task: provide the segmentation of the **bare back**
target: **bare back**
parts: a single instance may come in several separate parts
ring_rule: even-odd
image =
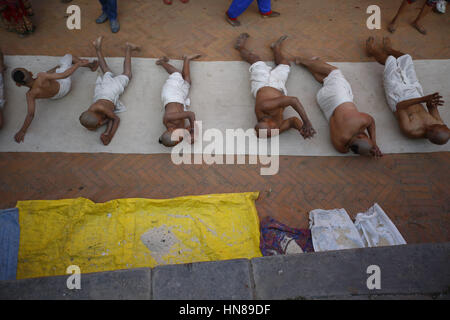
[[[395,112],[401,131],[408,137],[414,139],[418,139],[425,138],[426,132],[426,128],[433,125],[444,125],[443,121],[434,117],[428,112],[425,109],[422,104],[417,104],[410,106],[406,109],[398,110]]]
[[[39,73],[36,78],[30,91],[35,99],[46,99],[51,98],[58,94],[58,93],[60,89],[60,84],[55,80],[49,79],[46,77],[47,73]]]
[[[333,145],[338,151],[344,153],[348,152],[349,148],[348,144],[354,136],[360,133],[364,133],[370,123],[370,119],[367,114],[359,112],[354,103],[346,102],[337,107],[334,112],[332,117],[330,119],[330,134]]]
[[[284,93],[274,88],[270,87],[262,87],[258,92],[256,98],[255,106],[255,110],[256,116],[258,121],[269,118],[274,121],[279,127],[283,121],[283,112],[285,108],[279,108],[269,111],[263,112],[261,106],[265,101],[285,96]]]
[[[184,107],[181,103],[171,102],[173,103],[168,103],[165,107],[165,111],[163,119],[163,123],[166,127],[167,129],[172,128],[178,128],[183,129],[186,127],[185,124],[185,119],[179,119],[177,120],[169,119],[168,114],[175,113],[179,113],[184,112]]]

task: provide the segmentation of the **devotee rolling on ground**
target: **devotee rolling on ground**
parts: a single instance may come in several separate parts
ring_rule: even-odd
[[[80,67],[89,67],[92,71],[96,71],[98,67],[98,61],[88,62],[90,61],[67,54],[59,60],[59,65],[46,72],[41,72],[37,74],[36,78],[33,78],[33,74],[29,71],[23,68],[17,68],[13,70],[11,75],[17,86],[25,86],[29,88],[26,96],[28,107],[27,115],[22,127],[16,134],[14,138],[17,143],[23,142],[26,133],[33,120],[36,107],[36,99],[61,99],[69,93],[71,88],[71,75]]]
[[[292,128],[298,130],[301,135],[305,138],[310,138],[316,133],[301,103],[297,97],[287,96],[286,82],[290,72],[290,62],[283,55],[281,51],[281,45],[287,36],[280,37],[276,42],[272,43],[271,48],[274,54],[276,67],[272,68],[262,61],[260,57],[246,48],[246,43],[249,36],[246,32],[238,37],[234,48],[239,51],[243,60],[251,64],[249,71],[251,76],[251,91],[256,100],[255,107],[255,111],[258,123],[255,127],[256,133],[259,138],[261,134],[263,138],[266,131],[268,138],[276,134],[272,129],[279,129],[279,134]],[[283,111],[290,106],[299,114],[301,120],[297,117],[292,117],[287,119],[283,119]]]
[[[317,101],[320,107],[329,123],[331,141],[336,150],[342,153],[346,153],[351,150],[354,154],[372,156],[377,158],[383,156],[376,143],[376,132],[375,121],[370,115],[358,111],[353,101],[353,95],[351,87],[340,70],[316,57],[309,58],[305,57],[297,57],[295,60],[296,63],[305,67],[309,70],[317,81],[324,85],[317,94]]]
[[[232,26],[236,27],[242,25],[237,18],[249,7],[254,0],[233,0],[230,6],[225,15],[226,19]],[[280,12],[272,11],[271,6],[271,0],[257,0],[258,8],[260,13],[263,18],[269,17],[271,18],[280,16]]]
[[[92,43],[95,48],[101,70],[104,74],[97,78],[94,96],[93,103],[88,110],[82,113],[79,119],[81,124],[86,128],[93,131],[102,126],[107,125],[105,132],[101,136],[101,140],[104,145],[108,145],[114,136],[118,128],[121,119],[115,114],[126,110],[125,106],[119,101],[119,97],[124,91],[132,77],[131,58],[131,52],[140,50],[139,47],[131,43],[127,42],[125,48],[125,56],[123,74],[117,76],[112,73],[105,60],[102,51],[102,43],[103,37],[99,37]]]
[[[401,130],[408,137],[414,139],[426,139],[435,144],[442,145],[447,143],[450,138],[450,130],[444,123],[437,108],[445,103],[439,93],[430,94],[425,96],[422,87],[417,78],[412,58],[410,55],[403,53],[392,48],[391,40],[386,37],[383,40],[383,47],[376,45],[374,37],[370,37],[366,43],[367,51],[369,55],[374,57],[379,63],[385,66],[384,75],[384,86],[387,100],[390,107],[396,116]],[[427,111],[422,105],[426,103]]]
[[[4,72],[6,69],[6,67],[4,63],[4,57],[2,49],[0,47],[0,130],[3,126],[4,121],[3,114],[3,110],[6,103],[4,89],[4,81],[3,76]]]
[[[165,83],[162,90],[162,96],[163,107],[165,108],[163,120],[163,123],[167,129],[161,136],[159,139],[159,143],[167,147],[173,147],[182,141],[183,137],[172,140],[172,135],[175,130],[180,129],[185,129],[190,132],[191,140],[191,144],[194,143],[194,132],[195,114],[192,112],[187,110],[190,104],[188,97],[191,84],[190,69],[190,61],[201,57],[201,55],[194,55],[190,56],[183,56],[184,62],[182,72],[170,64],[167,57],[160,58],[155,64],[162,66],[170,75],[168,79]],[[186,127],[185,120],[189,120],[189,125]]]
[[[419,14],[412,24],[412,26],[418,30],[422,34],[426,35],[427,33],[426,29],[423,27],[422,22],[423,18],[431,12],[434,7],[435,7],[439,0],[425,0],[424,4]],[[413,3],[418,0],[402,0],[401,5],[396,15],[388,26],[388,30],[392,33],[396,32],[399,17],[403,15],[407,10],[408,7]]]

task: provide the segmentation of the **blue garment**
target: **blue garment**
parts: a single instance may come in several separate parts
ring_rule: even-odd
[[[116,20],[117,18],[117,0],[99,0],[102,6],[102,9],[104,13],[106,13],[110,21],[111,20]]]
[[[229,18],[234,19],[241,15],[250,5],[253,1],[254,0],[233,0],[233,1],[229,8],[227,12],[227,14]],[[270,13],[271,11],[271,0],[257,0],[258,5],[260,13],[265,14]]]
[[[0,210],[0,280],[15,280],[16,278],[17,265],[20,236],[19,213],[17,208]]]

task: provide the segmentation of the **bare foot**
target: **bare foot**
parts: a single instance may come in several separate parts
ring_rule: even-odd
[[[100,50],[102,45],[103,36],[98,37],[96,40],[95,39],[92,43],[96,50]]]
[[[392,33],[394,33],[396,31],[397,25],[396,21],[392,21],[388,26],[388,31]]]
[[[412,23],[412,26],[418,30],[421,34],[426,35],[427,33],[426,29],[421,25],[416,22]]]
[[[271,48],[273,49],[278,46],[281,45],[282,42],[288,38],[288,36],[286,35],[281,36],[276,42],[275,42],[271,44]]]
[[[93,60],[95,61],[92,61],[89,67],[90,68],[92,72],[94,72],[98,69],[99,65],[99,64],[98,60]]]
[[[391,51],[392,49],[392,43],[389,37],[383,37],[383,47],[385,51]]]
[[[369,56],[373,56],[373,54],[375,50],[375,41],[374,37],[371,36],[367,39],[366,44],[366,49]]]
[[[236,41],[234,48],[238,50],[245,46],[245,44],[247,40],[250,36],[248,33],[244,33],[240,34]]]
[[[134,44],[130,42],[126,42],[126,47],[131,49],[133,52],[133,50],[136,51],[140,51],[140,47],[139,46]]]
[[[191,56],[185,55],[183,56],[183,60],[194,60],[199,58],[203,56],[200,54],[196,54],[194,55],[189,55]]]
[[[157,65],[162,65],[162,63],[168,63],[170,61],[168,57],[165,56],[159,59],[154,63]]]

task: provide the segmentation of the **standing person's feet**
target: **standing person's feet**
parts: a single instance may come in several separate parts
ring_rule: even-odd
[[[183,3],[188,3],[190,1],[188,0],[179,0]]]
[[[130,48],[130,50],[135,51],[140,51],[140,46],[134,44],[129,42],[126,42],[126,47]]]
[[[161,65],[163,63],[168,63],[170,61],[168,57],[165,56],[159,59],[154,63],[157,65]]]
[[[113,20],[110,20],[110,26],[111,30],[113,33],[117,33],[120,29],[120,25],[117,19]]]
[[[167,5],[171,5],[172,4],[172,0],[163,0],[163,2]]]
[[[420,24],[416,21],[412,23],[412,26],[418,30],[421,34],[426,35],[427,33],[426,29]]]
[[[101,50],[102,43],[103,37],[103,36],[99,36],[97,39],[92,42],[93,45],[96,50]]]
[[[280,13],[275,11],[271,11],[270,14],[261,14],[263,18],[268,18],[279,17],[281,14]]]
[[[397,27],[397,23],[394,19],[388,26],[388,31],[392,33],[394,33],[396,31]]]
[[[235,19],[231,19],[228,15],[227,13],[225,14],[226,20],[226,21],[232,25],[233,27],[237,27],[241,25],[242,24],[238,21],[240,20]]]
[[[280,37],[276,42],[272,43],[270,47],[273,49],[278,46],[281,45],[282,42],[288,38],[288,36],[286,35],[284,35]]]
[[[240,34],[236,41],[234,48],[238,50],[239,50],[244,47],[247,40],[250,36],[248,33],[244,33]]]
[[[108,19],[108,18],[107,14],[103,12],[96,20],[96,21],[97,24],[101,24],[107,21]]]

